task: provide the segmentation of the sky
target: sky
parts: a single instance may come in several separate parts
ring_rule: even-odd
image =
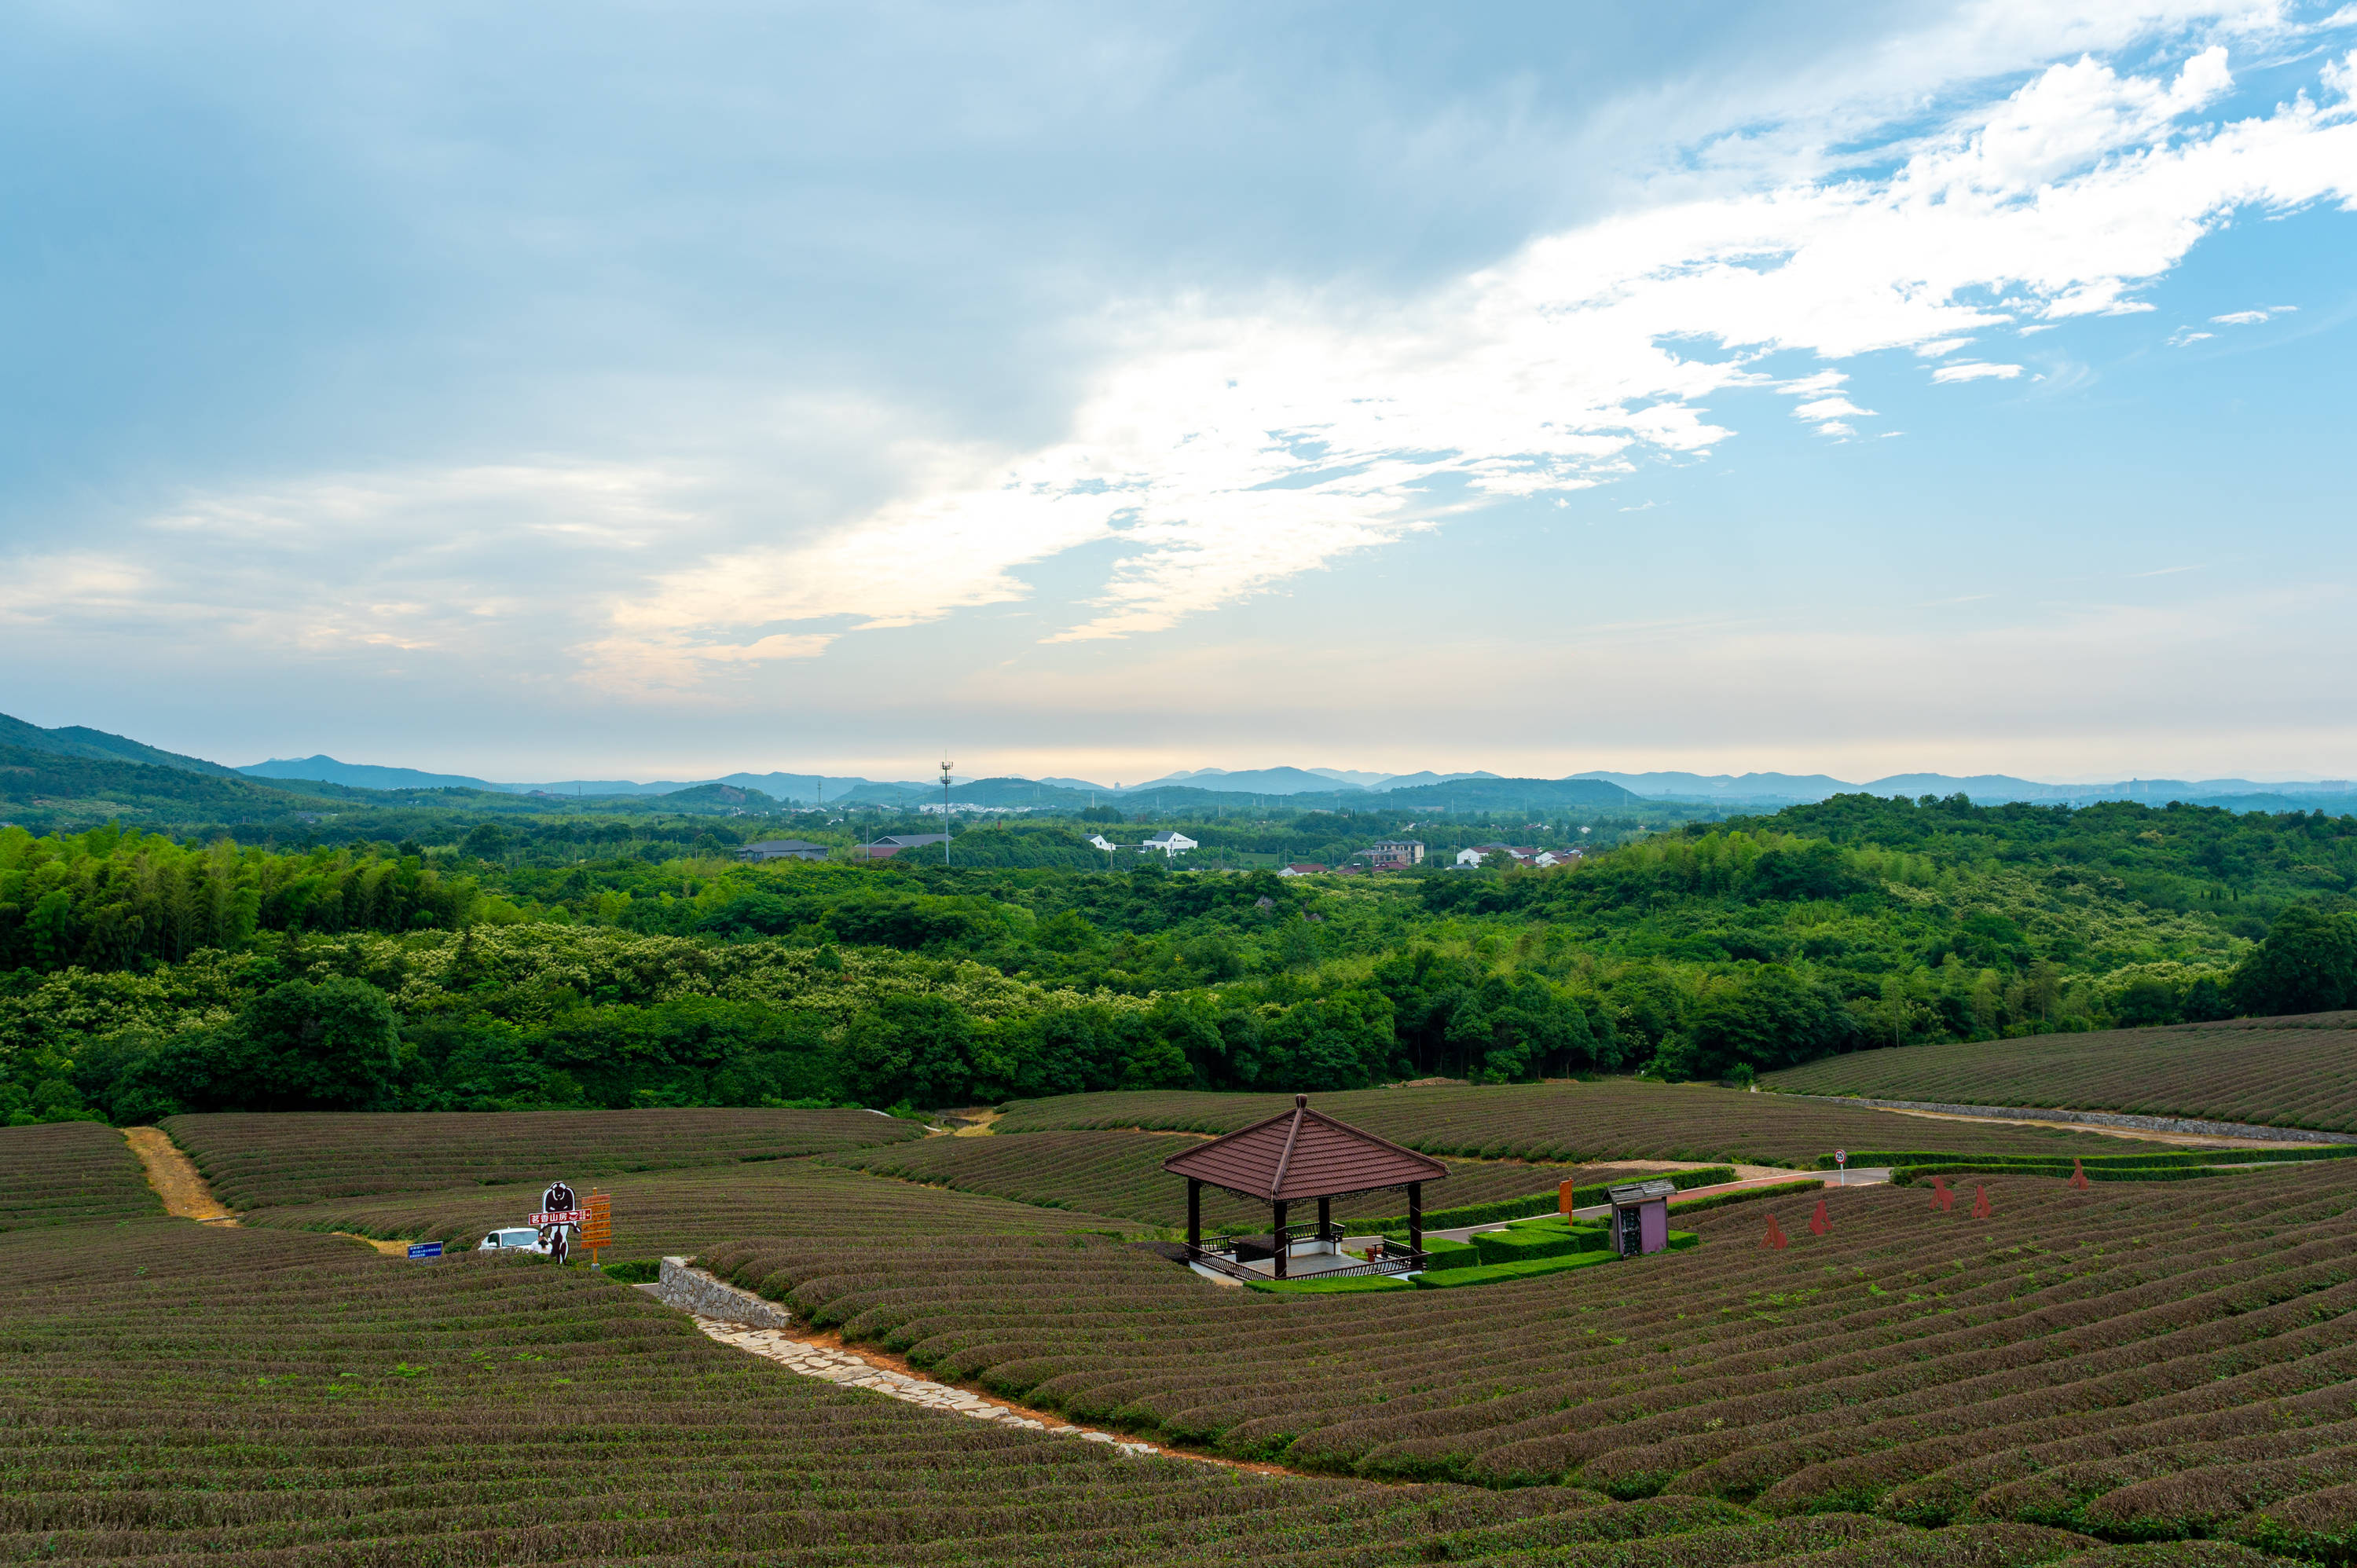
[[[1545,778],[1594,768],[2297,779],[2356,777],[2357,6],[2281,0],[1663,0],[1652,5],[460,5],[83,4],[17,5],[0,68],[0,710],[42,725],[83,724],[232,764],[313,754],[502,779],[694,777],[777,768],[882,777],[1063,775],[1129,782],[1183,768],[1472,768]]]

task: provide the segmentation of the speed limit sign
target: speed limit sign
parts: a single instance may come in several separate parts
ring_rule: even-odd
[[[1834,1154],[1838,1165],[1846,1173],[1846,1150],[1838,1149]]]

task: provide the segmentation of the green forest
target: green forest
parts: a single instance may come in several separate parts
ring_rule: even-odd
[[[1335,861],[1403,824],[1332,811],[1123,823],[1120,837],[1180,825],[1204,847],[1178,860],[1100,854],[1084,835],[1117,814],[1009,820],[896,858],[737,863],[737,843],[783,831],[848,852],[877,822],[592,812],[411,812],[411,838],[302,844],[274,832],[0,830],[0,1112],[9,1120],[149,1120],[184,1110],[853,1104],[914,1111],[1101,1089],[1337,1090],[1431,1077],[1497,1082],[1602,1072],[1730,1079],[1869,1046],[2002,1037],[2357,1005],[2357,819],[2120,803],[2075,810],[1850,796],[1749,819],[1458,820],[1415,827],[1437,858],[1458,842],[1581,843],[1594,852],[1566,867],[1277,877],[1278,857]]]

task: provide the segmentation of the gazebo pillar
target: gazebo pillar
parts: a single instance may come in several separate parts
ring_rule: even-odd
[[[1423,1223],[1422,1182],[1409,1182],[1407,1186],[1409,1247],[1412,1251],[1421,1253],[1423,1250]]]
[[[1318,1222],[1321,1241],[1331,1226],[1330,1207],[1331,1200],[1329,1197],[1320,1197],[1318,1201]]]
[[[1280,1280],[1286,1278],[1289,1245],[1286,1233],[1288,1204],[1282,1200],[1276,1200],[1273,1207],[1273,1251],[1274,1277]]]
[[[1190,1250],[1200,1251],[1200,1205],[1201,1181],[1198,1178],[1188,1178],[1188,1242]]]

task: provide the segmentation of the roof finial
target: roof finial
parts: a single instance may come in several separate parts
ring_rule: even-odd
[[[1295,1100],[1297,1109],[1306,1108],[1308,1100],[1307,1093],[1297,1093]]]

